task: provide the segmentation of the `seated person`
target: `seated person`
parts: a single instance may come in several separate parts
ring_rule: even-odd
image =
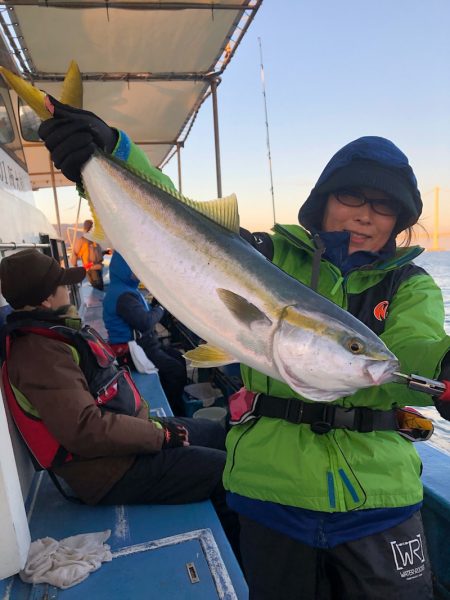
[[[151,308],[138,290],[139,280],[121,255],[115,250],[109,266],[110,284],[103,303],[103,318],[111,345],[124,344],[134,339],[144,350],[147,356],[158,369],[161,384],[171,407],[175,415],[183,415],[182,394],[187,381],[186,366],[185,361],[180,352],[170,347],[163,348],[155,332],[155,326],[164,314],[164,309],[160,306]],[[131,361],[127,354],[119,358],[119,362],[124,360]]]
[[[224,446],[225,432],[221,426],[211,421],[185,418],[150,419],[147,403],[139,394],[127,370],[116,368],[115,358],[109,347],[91,327],[83,327],[74,307],[69,306],[68,285],[78,283],[85,277],[85,271],[82,267],[62,269],[57,261],[35,249],[26,249],[6,257],[0,262],[0,281],[2,293],[14,310],[8,315],[6,324],[8,341],[3,383],[9,407],[19,430],[37,463],[64,479],[77,495],[87,504],[177,504],[211,499],[233,546],[237,548],[237,522],[235,514],[227,509],[221,478],[226,456]]]

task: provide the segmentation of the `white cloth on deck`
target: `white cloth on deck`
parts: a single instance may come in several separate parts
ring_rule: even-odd
[[[81,582],[92,572],[98,569],[103,562],[112,560],[110,548],[105,542],[110,536],[111,531],[107,530],[102,532],[86,533],[65,538],[59,541],[49,537],[39,539],[31,543],[26,565],[19,574],[22,580],[27,583],[47,583],[62,589],[68,588]]]

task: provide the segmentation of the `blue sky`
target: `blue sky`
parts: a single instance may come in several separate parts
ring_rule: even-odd
[[[382,135],[394,141],[408,156],[418,178],[425,205],[423,224],[431,234],[433,226],[433,187],[441,187],[441,228],[450,231],[450,37],[448,33],[450,6],[449,0],[358,0],[277,0],[265,0],[224,75],[218,90],[223,194],[234,192],[238,195],[242,225],[255,230],[269,229],[273,223],[259,52],[258,37],[262,39],[277,220],[282,223],[296,222],[298,208],[305,199],[327,161],[336,150],[349,141],[363,135]],[[202,108],[182,154],[183,193],[195,199],[204,200],[216,197],[214,146],[211,103],[209,99]],[[177,165],[174,159],[164,171],[177,181]],[[63,205],[75,207],[77,198],[72,195]],[[62,221],[71,220],[70,213],[63,208]]]

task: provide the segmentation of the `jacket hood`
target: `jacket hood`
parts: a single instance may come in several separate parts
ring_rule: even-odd
[[[139,284],[139,280],[133,276],[133,272],[121,254],[114,250],[110,263],[109,269],[110,279],[111,283],[118,282],[123,283],[132,288],[137,289]]]
[[[307,199],[300,209],[298,217],[300,224],[309,230],[320,230],[322,226],[322,220],[326,202],[329,194],[344,187],[369,187],[383,191],[394,201],[400,205],[401,209],[394,232],[396,234],[417,222],[422,210],[422,201],[417,185],[417,180],[406,156],[399,148],[388,139],[374,136],[365,136],[351,142],[339,150],[329,161]]]

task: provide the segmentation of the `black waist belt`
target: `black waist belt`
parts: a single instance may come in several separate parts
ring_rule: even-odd
[[[282,398],[259,394],[253,415],[282,419],[295,424],[310,424],[312,431],[318,434],[324,434],[335,428],[344,429],[365,433],[377,430],[397,430],[398,426],[395,409],[386,411],[377,410],[366,407],[345,408],[337,405],[320,403],[308,403],[295,398]]]

